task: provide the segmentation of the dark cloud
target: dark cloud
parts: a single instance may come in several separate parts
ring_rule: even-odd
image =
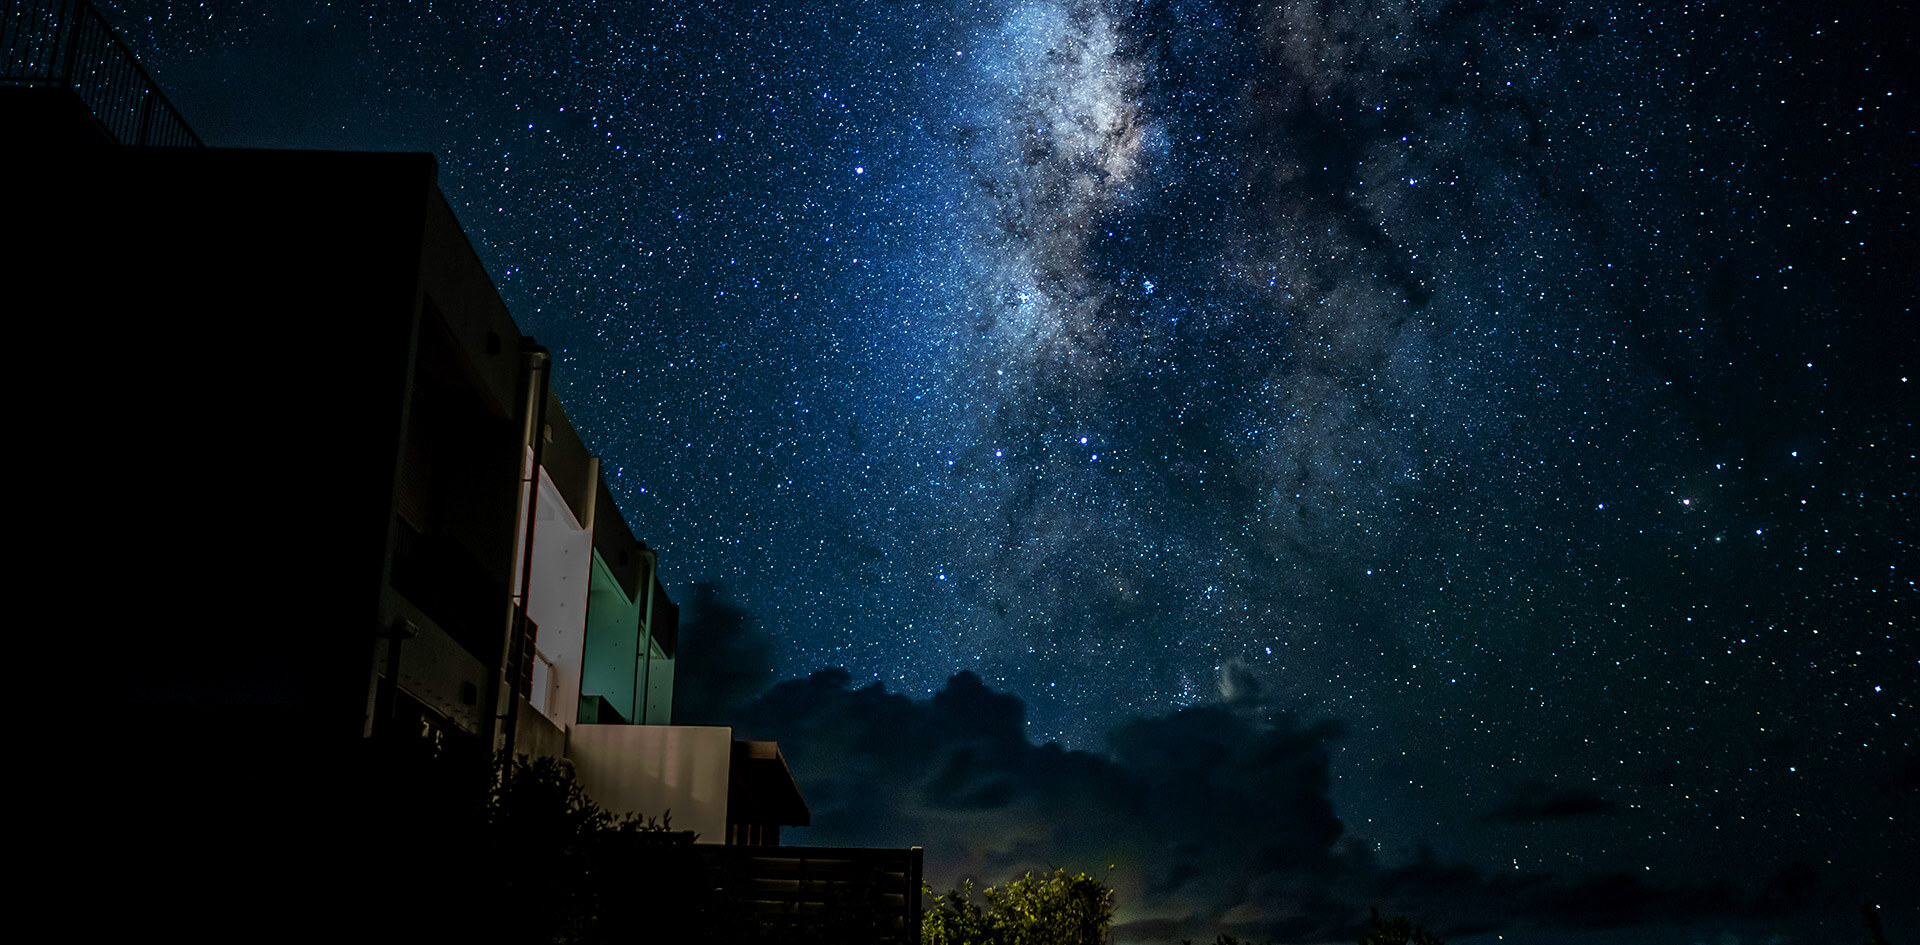
[[[702,582],[694,587],[687,618],[680,627],[680,646],[675,659],[675,721],[680,724],[723,724],[739,709],[764,692],[775,679],[771,643],[754,625],[752,615],[727,599],[721,586]]]
[[[781,741],[814,811],[809,843],[925,846],[928,873],[935,885],[953,885],[966,875],[992,883],[1030,868],[1061,866],[1102,874],[1110,865],[1129,918],[1193,935],[1217,926],[1321,932],[1335,930],[1357,907],[1329,907],[1331,889],[1355,868],[1341,843],[1344,831],[1328,799],[1329,744],[1339,727],[1224,705],[1193,706],[1162,717],[1132,719],[1112,731],[1110,756],[1033,744],[1025,735],[1025,706],[963,671],[925,702],[887,693],[878,682],[856,689],[845,671],[829,670],[777,685],[734,721],[740,732]]]
[[[1222,671],[1223,701],[1125,721],[1111,730],[1106,753],[1071,751],[1027,738],[1024,703],[964,671],[924,701],[889,692],[878,681],[859,687],[845,670],[825,670],[774,686],[730,721],[743,736],[780,740],[811,807],[813,824],[796,841],[824,845],[924,846],[928,880],[940,889],[967,877],[994,884],[1028,869],[1061,867],[1104,875],[1119,893],[1122,942],[1206,939],[1224,932],[1258,940],[1331,940],[1351,936],[1371,904],[1419,916],[1445,935],[1524,925],[1600,928],[1725,914],[1749,904],[1727,887],[1675,888],[1627,875],[1556,878],[1529,874],[1497,875],[1442,861],[1424,849],[1408,864],[1377,863],[1364,839],[1351,836],[1329,800],[1332,751],[1343,731],[1334,721],[1308,721],[1260,702],[1261,682],[1240,665]],[[1599,813],[1608,807],[1600,796],[1524,784],[1497,813],[1502,820],[1521,821]],[[1797,872],[1781,881],[1802,891],[1813,878]]]
[[[1486,815],[1485,819],[1491,821],[1526,822],[1584,816],[1608,813],[1613,807],[1611,802],[1595,792],[1579,789],[1559,787],[1531,780],[1517,787],[1506,801]]]

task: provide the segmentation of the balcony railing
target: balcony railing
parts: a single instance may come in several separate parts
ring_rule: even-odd
[[[766,925],[801,930],[812,926],[850,945],[918,945],[921,936],[923,849],[899,849],[702,845],[696,850],[720,868],[745,908]]]
[[[565,726],[573,720],[563,714],[558,704],[561,676],[551,658],[536,647],[531,649],[530,677],[525,694],[536,710],[554,720],[557,725]]]
[[[197,147],[204,145],[100,14],[87,0],[12,0],[0,8],[0,55],[4,55],[0,84],[68,88],[75,93],[112,138],[122,144]]]

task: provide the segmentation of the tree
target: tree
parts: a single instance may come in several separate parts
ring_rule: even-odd
[[[767,939],[738,901],[723,889],[728,883],[718,868],[695,847],[693,832],[672,830],[670,811],[659,819],[611,813],[598,806],[575,779],[571,765],[562,759],[520,757],[504,767],[493,786],[486,834],[499,861],[512,864],[502,888],[514,904],[494,930],[501,941],[598,945],[654,938],[679,943],[732,943]]]
[[[1113,892],[1101,881],[1083,873],[1070,874],[1058,869],[1046,876],[1031,872],[1003,885],[984,890],[985,909],[975,902],[973,881],[936,898],[933,906],[923,914],[922,945],[1105,945],[1113,916]]]
[[[363,750],[359,815],[345,822],[362,839],[348,848],[428,851],[430,867],[383,866],[383,878],[398,894],[377,899],[377,912],[365,918],[373,939],[403,941],[490,941],[544,945],[596,945],[647,940],[720,945],[757,940],[752,917],[726,889],[727,877],[694,844],[693,832],[673,829],[668,813],[657,819],[608,813],[580,787],[568,762],[551,758],[489,758],[476,746],[460,744],[438,749],[422,740],[370,740]]]
[[[1412,923],[1403,915],[1397,915],[1389,919],[1382,919],[1377,908],[1371,908],[1368,934],[1358,940],[1358,945],[1444,945],[1444,942],[1423,927]]]

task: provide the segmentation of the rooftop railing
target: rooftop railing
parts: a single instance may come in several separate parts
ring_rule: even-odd
[[[197,147],[204,145],[92,4],[86,0],[12,0],[0,8],[0,55],[5,55],[0,84],[71,88],[111,137],[122,144]]]

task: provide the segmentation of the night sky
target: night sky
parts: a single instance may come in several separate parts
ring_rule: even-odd
[[[780,739],[815,811],[797,843],[923,845],[937,885],[1051,864],[1103,874],[1121,891],[1123,939],[1349,940],[1369,903],[1413,914],[1457,942],[1864,941],[1860,904],[1880,902],[1895,942],[1920,941],[1911,894],[1920,792],[1916,720],[1916,282],[1914,20],[1896,4],[1668,4],[999,0],[968,2],[308,3],[117,1],[100,4],[203,138],[218,146],[433,151],[447,196],[521,327],[557,353],[561,398],[687,612],[680,715]]]

